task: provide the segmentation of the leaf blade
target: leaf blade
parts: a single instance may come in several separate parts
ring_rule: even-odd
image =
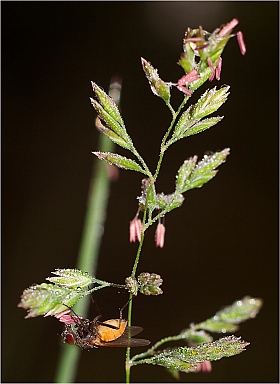
[[[122,168],[128,170],[132,170],[138,172],[144,173],[146,176],[146,171],[142,169],[140,165],[135,161],[131,159],[125,157],[118,154],[113,153],[109,152],[103,152],[97,151],[92,153],[102,160],[105,160],[108,164],[112,165],[116,165],[117,167]]]
[[[229,357],[243,352],[250,343],[242,340],[238,337],[232,335],[209,343],[205,343],[201,344],[196,347],[179,347],[165,350],[147,359],[139,360],[132,363],[132,365],[143,364],[148,364],[164,366],[169,369],[174,369],[180,371],[192,371],[196,368],[197,364],[201,363],[206,360],[209,361],[215,361],[225,357]]]

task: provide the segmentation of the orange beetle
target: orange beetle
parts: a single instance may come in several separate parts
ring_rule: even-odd
[[[68,323],[65,322],[65,329],[61,335],[64,342],[72,345],[74,344],[84,349],[96,348],[100,346],[107,347],[133,347],[146,346],[150,344],[150,341],[145,339],[132,339],[131,337],[141,332],[143,328],[139,326],[127,326],[127,321],[121,318],[121,311],[120,313],[120,318],[107,320],[103,322],[98,321],[102,315],[99,315],[92,320],[86,319],[76,315],[68,315]]]

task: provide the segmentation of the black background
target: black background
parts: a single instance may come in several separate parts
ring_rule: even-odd
[[[175,210],[166,217],[166,244],[162,250],[154,246],[154,226],[148,233],[138,271],[158,272],[164,279],[163,295],[156,297],[136,297],[134,304],[133,323],[144,327],[142,336],[154,342],[165,336],[175,334],[193,322],[199,322],[211,316],[219,309],[246,295],[263,298],[264,305],[257,318],[243,323],[237,334],[252,343],[243,354],[213,363],[212,374],[181,374],[181,382],[278,382],[278,92],[278,2],[2,2],[2,326],[2,382],[53,382],[60,347],[59,334],[63,327],[52,318],[24,319],[25,312],[17,307],[23,289],[34,283],[41,283],[56,268],[74,268],[83,226],[89,184],[94,158],[90,151],[97,150],[98,134],[94,127],[95,113],[88,99],[92,96],[91,79],[107,90],[111,76],[118,75],[123,79],[121,109],[128,132],[151,169],[156,165],[160,141],[170,121],[170,114],[164,103],[151,93],[140,64],[141,56],[157,67],[163,80],[175,82],[183,73],[177,63],[182,47],[182,38],[187,27],[196,28],[200,25],[209,32],[235,17],[241,21],[236,30],[243,30],[247,47],[246,57],[241,56],[236,39],[230,41],[224,52],[221,81],[210,86],[228,84],[232,87],[229,99],[218,113],[226,117],[218,125],[203,133],[178,142],[166,154],[157,187],[158,192],[172,193],[174,186],[175,173],[185,159],[196,154],[201,158],[204,153],[230,147],[232,152],[215,178],[201,189],[189,191],[181,209]],[[97,278],[120,283],[130,274],[137,246],[128,242],[128,226],[137,209],[136,197],[140,192],[141,174],[121,170],[119,179],[112,186],[104,235],[97,273]],[[124,382],[124,349],[100,348],[89,352],[82,351],[77,382]],[[113,290],[103,291],[95,297],[105,319],[115,317],[127,297]],[[175,381],[162,367],[140,366],[132,369],[132,382],[170,382]],[[172,92],[175,106],[179,104],[182,96],[175,88]]]

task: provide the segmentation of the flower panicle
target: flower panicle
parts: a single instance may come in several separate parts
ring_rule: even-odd
[[[186,74],[190,74],[196,72],[204,79],[203,82],[207,80],[211,81],[215,79],[220,80],[222,61],[221,55],[229,39],[236,36],[239,46],[241,54],[245,56],[246,50],[246,46],[244,40],[243,33],[239,31],[233,35],[233,30],[239,23],[238,19],[234,18],[228,23],[217,29],[212,33],[210,33],[200,27],[197,29],[192,29],[188,28],[183,39],[183,52],[179,60],[179,64],[184,70]],[[197,82],[198,79],[191,80],[183,76],[177,83],[177,88],[182,92],[188,96],[192,96],[193,91],[191,82]]]

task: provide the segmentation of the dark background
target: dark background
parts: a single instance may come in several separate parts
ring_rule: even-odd
[[[166,245],[162,250],[154,246],[154,226],[148,233],[138,271],[158,272],[164,279],[163,295],[156,297],[138,296],[134,302],[133,324],[145,327],[141,336],[154,342],[165,336],[176,334],[191,323],[203,321],[223,307],[246,295],[263,298],[265,304],[256,319],[245,322],[236,334],[252,343],[243,354],[213,363],[212,374],[181,374],[181,382],[278,382],[278,71],[278,2],[2,2],[2,317],[2,382],[53,382],[60,346],[58,334],[62,331],[61,325],[52,318],[39,318],[24,320],[25,312],[17,307],[22,291],[33,283],[41,283],[56,268],[74,268],[83,226],[89,184],[94,158],[90,151],[97,150],[98,134],[94,125],[95,113],[88,99],[92,96],[91,79],[107,91],[111,75],[120,75],[123,80],[121,107],[127,130],[151,169],[156,165],[160,141],[170,121],[170,114],[163,101],[152,95],[140,64],[140,56],[151,62],[164,80],[175,82],[183,73],[177,63],[181,51],[184,32],[187,27],[196,28],[201,24],[208,32],[236,17],[241,21],[235,31],[242,30],[247,44],[247,56],[241,56],[236,39],[230,41],[224,52],[221,82],[210,85],[230,84],[231,96],[218,113],[226,117],[218,125],[203,133],[178,142],[166,154],[157,187],[158,192],[172,193],[176,171],[185,159],[196,154],[201,158],[205,152],[231,147],[231,154],[214,179],[202,188],[189,192],[181,209],[175,210],[166,217]],[[130,274],[137,246],[128,242],[128,226],[137,209],[136,197],[140,194],[141,174],[121,170],[119,179],[112,186],[104,235],[97,273],[97,278],[120,283]],[[124,382],[124,349],[100,348],[89,352],[82,351],[77,382]],[[105,318],[115,317],[127,297],[114,290],[103,291],[94,296]],[[132,382],[175,382],[163,367],[139,366],[132,369]],[[179,104],[182,96],[175,88],[172,92],[175,106]]]

